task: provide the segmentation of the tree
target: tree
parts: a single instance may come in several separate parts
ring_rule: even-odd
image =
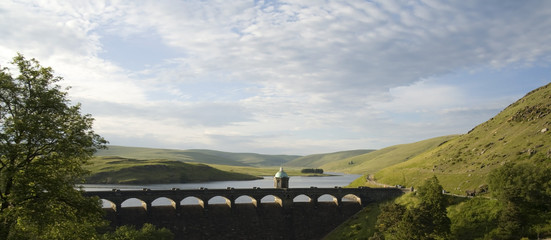
[[[405,207],[399,204],[393,203],[387,203],[380,206],[381,213],[377,216],[376,227],[376,231],[379,233],[386,233],[392,235],[396,233],[397,224],[401,221],[406,211]]]
[[[152,239],[159,240],[169,240],[174,239],[174,234],[167,229],[163,228],[159,229],[154,226],[150,224],[144,224],[141,229],[137,229],[131,226],[123,226],[118,228],[113,232],[107,233],[102,236],[106,240],[148,240]]]
[[[85,172],[82,167],[98,148],[104,147],[106,141],[92,130],[93,118],[89,115],[80,113],[80,105],[71,105],[66,93],[57,83],[63,78],[53,76],[53,69],[43,67],[34,59],[28,60],[19,54],[11,61],[19,75],[13,78],[8,68],[0,68],[0,239],[93,239],[96,235],[96,228],[101,227],[103,223],[99,199],[84,198],[74,187],[75,183],[82,181],[82,177]]]
[[[435,238],[447,236],[450,232],[450,228],[451,222],[447,215],[447,211],[446,207],[448,204],[446,197],[443,193],[443,189],[436,176],[434,176],[426,181],[423,185],[418,188],[417,194],[421,201],[420,205],[417,211],[423,215],[426,220],[424,226],[425,231],[431,236]]]
[[[501,167],[491,172],[489,176],[489,186],[493,194],[501,204],[501,215],[498,220],[498,227],[488,236],[502,239],[517,239],[522,236],[538,236],[542,231],[545,235],[550,233],[544,231],[551,225],[547,224],[551,219],[551,169],[549,162],[541,161],[535,163],[506,163]]]
[[[434,176],[426,181],[417,191],[417,196],[420,200],[419,206],[408,208],[395,204],[384,205],[381,209],[381,213],[377,220],[377,232],[373,239],[385,239],[389,240],[396,239],[420,240],[439,239],[448,239],[450,232],[450,220],[447,216],[447,209],[446,211],[447,200],[442,193],[442,187],[439,183],[438,179]]]

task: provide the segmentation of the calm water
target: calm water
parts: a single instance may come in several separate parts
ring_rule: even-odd
[[[227,187],[240,188],[251,188],[255,187],[266,188],[273,188],[273,176],[267,176],[262,179],[246,181],[223,181],[196,183],[153,184],[141,185],[96,184],[86,184],[82,185],[86,191],[109,191],[113,189],[132,190],[147,188],[157,190],[177,188],[184,189],[197,189],[203,187],[211,189],[226,189]],[[305,188],[313,186],[315,187],[324,188],[339,186],[341,187],[345,186],[362,175],[333,173],[329,173],[337,176],[314,177],[296,176],[290,176],[289,185],[292,188]],[[134,199],[129,199],[122,204],[123,207],[141,206],[141,201]],[[153,202],[153,205],[169,205],[171,201],[162,197]],[[198,200],[194,198],[192,199],[186,198],[181,203],[182,205],[191,204],[198,204]],[[208,201],[211,204],[224,203],[225,199],[221,197],[216,197]],[[250,203],[251,199],[247,197],[241,197],[235,200],[238,203]],[[326,200],[329,201],[333,198],[321,196],[320,201]],[[297,201],[308,201],[307,196],[296,200]],[[262,199],[261,202],[273,202],[273,199]],[[104,202],[104,207],[110,207],[110,203]]]

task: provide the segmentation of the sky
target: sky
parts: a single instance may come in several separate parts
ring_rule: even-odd
[[[551,82],[551,1],[541,0],[519,1],[515,0],[455,1],[421,0],[348,1],[318,0],[269,1],[120,0],[43,1],[1,0],[0,5],[0,65],[6,67],[18,52],[54,69],[56,75],[64,78],[61,85],[70,87],[69,96],[73,104],[82,103],[82,112],[95,117],[94,130],[113,145],[179,149],[209,149],[222,151],[304,155],[358,149],[376,149],[452,134],[463,134],[492,117],[530,91]]]

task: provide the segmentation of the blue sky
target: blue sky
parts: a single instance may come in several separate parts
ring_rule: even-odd
[[[4,66],[19,52],[52,68],[65,79],[62,84],[72,87],[69,93],[72,101],[82,103],[83,112],[92,114],[95,119],[94,130],[116,145],[185,149],[202,148],[234,152],[252,152],[272,154],[311,154],[356,149],[375,149],[450,134],[462,134],[490,118],[530,91],[551,81],[551,1],[540,0],[524,1],[444,1],[428,0],[406,1],[367,1],[361,0],[339,1],[101,1],[6,1],[0,1],[0,63]]]

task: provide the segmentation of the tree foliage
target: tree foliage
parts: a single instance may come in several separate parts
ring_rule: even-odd
[[[168,229],[164,228],[159,229],[154,226],[150,224],[144,224],[141,229],[137,229],[131,226],[123,226],[118,228],[113,232],[107,233],[103,235],[103,239],[108,240],[149,240],[153,239],[158,240],[169,240],[174,239],[174,235]]]
[[[310,173],[323,174],[324,172],[324,170],[322,169],[306,168],[307,169],[303,169],[302,168],[301,173]]]
[[[406,211],[405,207],[399,204],[393,203],[384,204],[380,207],[381,211],[377,219],[376,228],[380,231],[378,232],[383,232],[387,233],[391,235],[395,234],[397,230],[397,226],[403,217]]]
[[[434,176],[426,181],[423,185],[419,187],[417,193],[421,201],[421,203],[418,210],[425,219],[423,226],[428,233],[435,238],[448,235],[450,231],[450,220],[447,215],[447,210],[446,208],[449,203],[446,197],[443,193],[443,189],[436,176]]]
[[[8,68],[0,68],[0,239],[94,239],[96,228],[102,226],[101,210],[98,199],[83,198],[79,191],[74,188],[75,183],[81,181],[85,172],[81,166],[90,158],[97,149],[103,147],[106,141],[92,130],[93,118],[89,115],[80,113],[80,105],[71,105],[66,92],[57,84],[62,78],[54,76],[51,68],[42,66],[34,59],[28,60],[19,54],[12,61],[19,76],[14,77]]]
[[[453,239],[481,239],[489,232],[497,227],[497,223],[500,213],[499,203],[494,199],[479,197],[466,199],[460,203],[448,209],[450,219],[452,223],[450,228]]]
[[[435,176],[426,181],[417,191],[417,196],[420,200],[420,205],[409,208],[393,203],[381,206],[381,213],[377,220],[377,232],[372,239],[385,239],[389,240],[396,239],[424,240],[435,239],[448,239],[450,231],[450,221],[447,215],[446,207],[448,203],[447,199],[442,193],[442,187]]]
[[[524,236],[535,237],[540,234],[550,235],[551,221],[551,168],[548,162],[544,161],[536,164],[530,163],[507,163],[502,167],[492,171],[489,177],[489,186],[494,196],[501,203],[501,214],[498,220],[498,226],[488,236],[488,238],[495,239],[517,239]]]

